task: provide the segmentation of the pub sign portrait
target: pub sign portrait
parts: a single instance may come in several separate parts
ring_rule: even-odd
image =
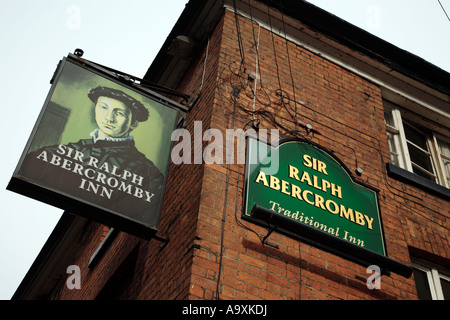
[[[158,96],[118,81],[114,78],[74,59],[64,58],[57,71],[48,96],[29,140],[8,187],[8,189],[86,217],[136,235],[146,237],[157,232],[167,175],[171,146],[171,135],[178,117],[178,111]]]

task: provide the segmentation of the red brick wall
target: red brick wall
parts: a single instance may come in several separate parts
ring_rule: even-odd
[[[310,123],[320,134],[308,135],[310,139],[333,151],[353,171],[359,166],[365,171],[359,180],[380,189],[380,204],[388,253],[391,258],[409,264],[411,254],[424,254],[414,248],[422,249],[441,258],[449,259],[448,202],[386,177],[385,163],[390,159],[384,124],[382,99],[380,89],[372,83],[281,37],[277,36],[240,16],[237,24],[233,13],[225,12],[218,85],[211,126],[223,130],[227,128],[245,128],[252,116],[241,109],[271,111],[271,115],[256,115],[261,121],[261,128],[298,129],[305,137],[307,132],[295,124],[294,118],[301,124]],[[266,231],[240,219],[244,176],[243,165],[206,165],[200,210],[198,235],[201,248],[194,251],[192,284],[196,290],[191,291],[196,298],[218,297],[227,299],[416,299],[414,278],[406,279],[393,273],[391,277],[382,276],[381,290],[369,290],[364,283],[356,279],[355,275],[368,278],[365,268],[276,233],[270,235],[270,241],[278,245],[280,250],[262,245],[258,237],[243,225],[264,236]],[[261,80],[256,87],[257,98],[254,109],[251,85],[246,84],[247,74],[255,71],[256,60],[259,64]],[[282,103],[275,91],[280,88],[291,98]],[[242,86],[234,104],[232,95],[233,87]],[[256,54],[256,40],[259,32],[259,58]],[[239,46],[237,28],[240,28],[241,50]],[[269,107],[263,104],[269,100],[273,103]]]
[[[93,299],[98,296],[108,297],[107,291],[117,290],[116,297],[130,299],[416,299],[414,278],[406,279],[394,274],[381,280],[381,290],[370,290],[354,276],[368,277],[365,268],[275,232],[268,239],[278,245],[279,249],[262,245],[257,234],[265,235],[266,230],[240,219],[245,166],[236,164],[171,164],[159,235],[171,239],[161,251],[156,240],[149,242],[121,233],[95,269],[89,270],[86,264],[99,243],[104,227],[93,222],[87,229],[74,264],[80,265],[82,272],[82,290],[63,289],[61,299]],[[206,42],[177,89],[182,92],[197,93],[200,88],[204,63],[207,67],[200,99],[187,117],[186,128],[193,134],[194,121],[202,121],[203,130],[215,127],[224,133],[227,128],[248,129],[252,115],[248,110],[256,110],[255,118],[261,120],[261,128],[277,128],[287,135],[289,130],[298,130],[297,134],[308,135],[301,126],[309,122],[319,133],[311,134],[307,137],[333,151],[353,172],[358,165],[365,171],[360,179],[380,190],[380,205],[388,254],[392,258],[410,265],[410,254],[450,260],[448,202],[387,177],[384,165],[390,158],[384,125],[381,92],[377,86],[315,54],[240,17],[237,25],[235,15],[227,10],[211,36],[208,51]],[[248,74],[255,71],[257,61],[260,69],[255,101],[253,97],[253,84],[247,82]],[[259,34],[259,56],[256,55],[256,40]],[[283,89],[285,99],[277,95],[277,89]]]

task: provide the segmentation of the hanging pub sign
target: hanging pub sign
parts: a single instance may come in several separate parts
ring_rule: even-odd
[[[22,194],[136,235],[149,238],[157,231],[167,175],[171,144],[171,135],[178,117],[178,111],[167,101],[147,90],[141,90],[135,86],[121,81],[91,64],[84,63],[83,60],[70,56],[62,60],[55,74],[50,91],[30,138],[9,184],[8,189]]]

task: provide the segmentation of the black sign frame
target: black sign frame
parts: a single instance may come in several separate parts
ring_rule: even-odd
[[[67,212],[87,218],[142,238],[148,239],[156,237],[163,203],[170,161],[170,155],[172,148],[171,134],[175,128],[183,106],[159,94],[129,80],[119,76],[121,73],[70,54],[61,60],[50,83],[52,84],[39,116],[20,159],[7,188],[9,190],[48,204],[63,209]],[[101,166],[99,161],[96,169],[102,170],[96,178],[99,185],[112,180],[114,184],[110,194],[116,195],[121,192],[120,201],[115,201],[122,211],[118,211],[114,208],[90,200],[71,193],[23,173],[35,171],[23,168],[37,135],[43,130],[40,126],[49,107],[58,84],[67,66],[78,68],[87,75],[91,74],[94,79],[102,79],[102,84],[106,83],[111,84],[111,91],[107,86],[99,85],[85,93],[90,99],[94,106],[90,112],[94,115],[96,102],[101,95],[116,99],[126,104],[133,120],[137,120],[136,112],[142,112],[142,105],[149,111],[149,119],[156,113],[162,118],[167,115],[163,124],[157,124],[165,129],[163,133],[156,133],[156,129],[150,129],[162,138],[159,143],[162,147],[154,152],[161,152],[159,164],[162,171],[159,171],[157,166],[149,167],[153,162],[147,158],[148,152],[141,152],[135,147],[133,155],[144,155],[132,162],[134,167],[145,164],[145,173],[154,172],[159,172],[158,177],[151,181],[158,181],[157,190],[155,184],[146,190],[142,184],[146,185],[148,175],[134,173],[133,170],[105,164]],[[65,166],[61,161],[59,166],[69,171],[82,173],[81,164],[75,169],[76,161],[68,161]],[[130,207],[129,214],[123,211],[129,207],[124,205],[127,198],[132,198],[129,202],[132,206],[139,201],[139,212],[144,218],[136,218],[133,214],[138,211]],[[125,177],[129,180],[133,178],[133,184],[129,182],[119,185]],[[40,160],[51,161],[45,157],[47,153],[42,153]],[[85,190],[89,179],[83,176]],[[91,121],[93,124],[97,121],[96,114]],[[89,173],[89,178],[93,177],[94,168]],[[70,150],[71,147],[62,148],[58,151]],[[115,177],[110,176],[112,169],[115,170]],[[150,203],[156,198],[152,206],[150,210]],[[38,149],[34,155],[38,154],[42,149]],[[144,135],[144,128],[139,134]],[[76,159],[81,161],[81,156]],[[91,165],[96,165],[94,160]]]

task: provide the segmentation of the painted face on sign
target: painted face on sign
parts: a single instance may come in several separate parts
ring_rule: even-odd
[[[95,119],[99,129],[99,136],[106,136],[116,138],[126,137],[133,129],[137,127],[137,121],[132,121],[132,114],[129,108],[121,101],[108,97],[100,96],[97,101],[95,108]]]

